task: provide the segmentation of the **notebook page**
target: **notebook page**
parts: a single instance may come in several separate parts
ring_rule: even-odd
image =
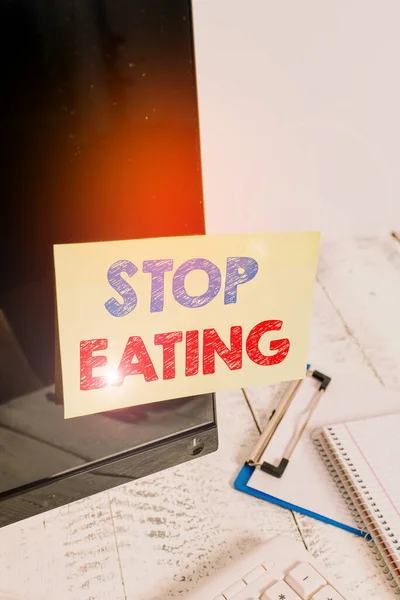
[[[302,436],[281,479],[269,475],[256,468],[248,481],[248,487],[272,496],[273,501],[282,501],[296,507],[301,512],[312,512],[324,518],[358,530],[357,524],[347,508],[340,493],[327,470],[311,437],[315,429],[321,428],[328,423],[340,423],[344,420],[358,420],[381,414],[390,414],[400,410],[400,394],[386,389],[372,380],[366,380],[328,371],[326,372],[332,376],[332,380],[309,424]],[[313,394],[320,385],[313,378],[306,378],[302,383],[293,403],[279,426],[261,459],[277,465],[300,421],[305,416]]]
[[[396,414],[367,420],[346,423],[323,429],[328,442],[337,456],[340,463],[345,470],[362,504],[362,515],[373,538],[377,541],[395,575],[400,579],[400,455],[397,451],[395,441],[399,438],[400,426],[400,414]]]
[[[376,493],[381,492],[380,499],[381,506],[385,513],[393,518],[392,523],[397,529],[397,536],[400,541],[400,452],[396,443],[400,438],[400,414],[388,416],[345,424],[348,433],[357,447],[361,459],[367,464],[375,484]]]

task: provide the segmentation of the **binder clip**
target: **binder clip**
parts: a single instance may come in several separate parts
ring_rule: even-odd
[[[267,462],[260,462],[260,459],[272,438],[278,426],[292,403],[303,380],[292,381],[277,408],[272,413],[265,429],[262,433],[248,460],[246,461],[249,466],[258,467],[263,471],[277,478],[281,478],[289,463],[290,458],[294,451],[303,433],[316,409],[321,398],[330,383],[331,378],[316,370],[312,370],[308,369],[306,375],[315,379],[320,382],[319,387],[312,398],[307,416],[299,430],[293,436],[289,443],[284,455],[277,466]]]

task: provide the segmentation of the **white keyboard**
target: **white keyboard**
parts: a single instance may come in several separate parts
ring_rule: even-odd
[[[256,548],[235,562],[208,579],[187,596],[183,600],[356,600],[349,592],[345,590],[323,566],[306,550],[302,544],[288,537],[279,536]]]

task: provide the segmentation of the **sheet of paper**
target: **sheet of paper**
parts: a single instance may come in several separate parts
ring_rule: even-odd
[[[353,492],[353,498],[365,525],[385,557],[393,557],[389,562],[398,578],[400,574],[400,485],[398,475],[400,468],[400,455],[393,450],[398,437],[400,428],[400,412],[364,420],[352,421],[341,424],[329,425],[329,432],[324,428],[324,440],[335,458],[334,465],[338,465],[346,473],[348,481],[347,488]]]
[[[281,479],[276,478],[256,469],[250,478],[248,484],[252,488],[263,492],[281,500],[324,517],[357,529],[357,525],[350,514],[344,501],[322,460],[311,438],[313,432],[324,425],[368,418],[374,416],[391,414],[400,411],[400,392],[385,389],[378,383],[327,371],[326,375],[332,376],[332,380],[310,422],[298,444]],[[278,464],[296,428],[306,414],[309,403],[313,393],[318,387],[318,382],[307,377],[301,384],[300,389],[286,415],[279,426],[261,460]]]
[[[74,417],[128,406],[241,387],[302,378],[305,374],[312,303],[320,236],[314,231],[250,235],[197,236],[98,243],[57,245],[54,249],[58,322],[65,417]]]

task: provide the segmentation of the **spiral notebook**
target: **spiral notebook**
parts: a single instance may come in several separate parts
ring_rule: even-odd
[[[368,536],[370,546],[377,560],[394,589],[400,594],[400,413],[389,415],[325,426],[314,432],[312,437],[331,476],[345,499],[349,512],[355,520],[363,534]]]

